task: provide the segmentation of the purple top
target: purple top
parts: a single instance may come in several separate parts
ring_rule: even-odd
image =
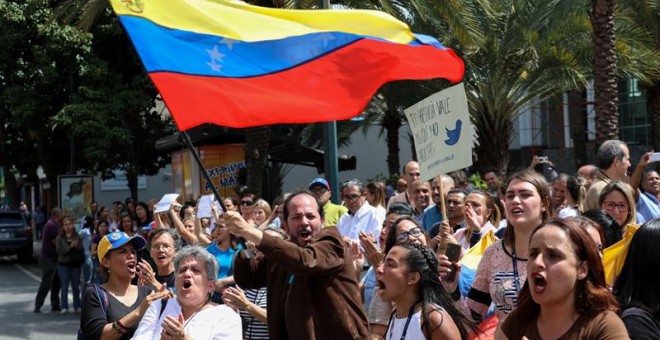
[[[55,240],[58,235],[60,227],[59,223],[53,220],[54,219],[49,219],[44,228],[43,233],[43,237],[41,251],[40,255],[42,260],[47,259],[55,262],[58,260],[58,256],[55,244]]]

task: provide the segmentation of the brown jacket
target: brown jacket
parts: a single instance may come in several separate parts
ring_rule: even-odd
[[[267,293],[268,301],[267,312],[269,335],[270,340],[285,339],[363,339],[368,337],[368,322],[362,308],[351,251],[345,246],[340,234],[335,227],[328,227],[321,230],[315,237],[312,243],[305,247],[264,234],[259,249],[264,253],[264,257],[253,258],[253,263],[241,256],[237,256],[234,265],[234,277],[237,285],[245,289],[268,287]]]

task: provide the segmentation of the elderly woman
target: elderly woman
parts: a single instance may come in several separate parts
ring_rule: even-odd
[[[229,307],[211,302],[211,295],[214,290],[218,267],[215,257],[203,248],[197,245],[185,247],[174,256],[176,299],[160,300],[154,303],[145,314],[141,321],[133,339],[242,339],[242,328],[240,316]]]

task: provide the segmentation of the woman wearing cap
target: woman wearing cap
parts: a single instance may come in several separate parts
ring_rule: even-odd
[[[218,265],[214,257],[203,248],[197,245],[185,247],[174,257],[175,275],[175,285],[177,293],[176,299],[162,300],[156,301],[147,311],[141,321],[133,339],[242,339],[242,331],[241,320],[238,314],[225,305],[219,305],[211,301],[211,295],[214,290]],[[162,305],[165,300],[166,306]]]
[[[99,260],[107,277],[107,282],[99,287],[95,285],[88,288],[84,294],[82,303],[81,330],[88,339],[130,339],[135,331],[140,320],[153,301],[171,295],[164,284],[159,292],[153,292],[149,287],[132,285],[131,280],[136,276],[137,262],[137,251],[145,246],[146,241],[140,236],[130,237],[122,232],[115,232],[105,236],[99,243],[97,252]]]

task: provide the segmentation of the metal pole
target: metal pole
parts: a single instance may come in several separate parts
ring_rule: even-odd
[[[331,194],[331,201],[338,205],[339,201],[339,185],[337,147],[337,132],[336,121],[323,123],[324,156],[324,171],[330,186]],[[319,0],[318,4],[320,9],[329,9],[330,5],[329,0]]]
[[[189,150],[193,156],[199,167],[203,177],[210,185],[212,191],[216,199],[220,205],[223,211],[227,211],[227,210],[223,202],[223,200],[212,181],[210,176],[203,163],[197,151],[194,147],[186,131],[181,131],[180,134],[182,137]]]
[[[223,202],[223,200],[214,184],[211,180],[211,178],[202,161],[197,151],[194,147],[186,131],[180,131],[180,135],[181,135],[184,141],[194,158],[197,163],[204,178],[210,185],[212,191],[216,199],[220,205],[223,211],[227,212],[227,209]],[[250,258],[251,256],[243,238],[238,238],[240,244],[243,250],[241,251],[246,258]]]

